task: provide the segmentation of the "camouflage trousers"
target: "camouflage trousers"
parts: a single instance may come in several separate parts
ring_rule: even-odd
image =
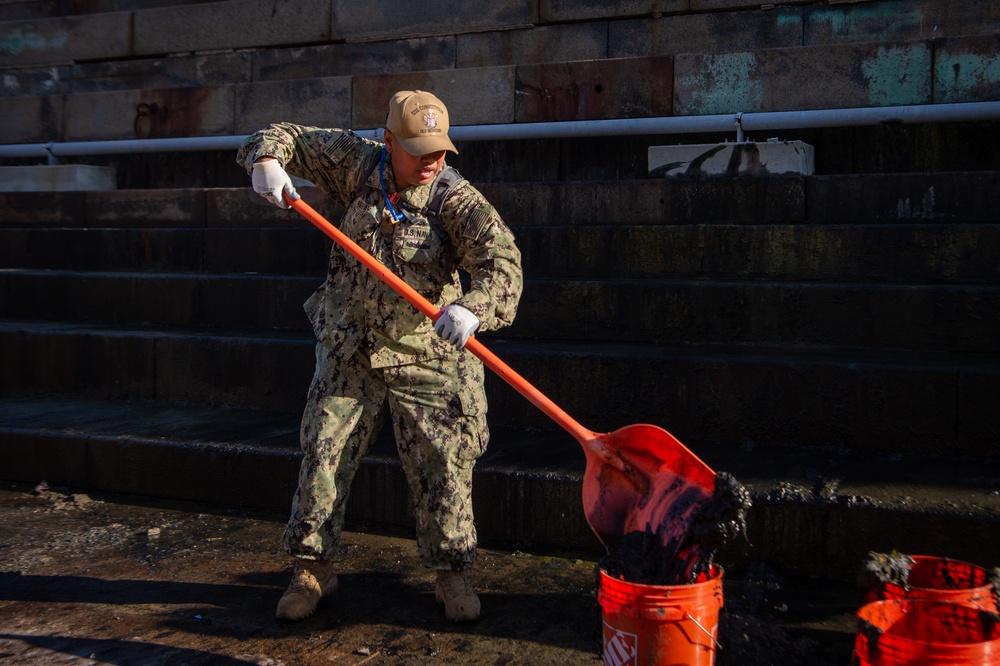
[[[300,439],[304,455],[290,517],[283,535],[283,546],[291,555],[308,559],[329,559],[336,554],[343,528],[347,498],[358,467],[390,413],[402,468],[407,478],[415,513],[417,550],[424,566],[436,569],[466,569],[474,563],[477,541],[471,495],[473,466],[486,448],[488,436],[482,362],[470,354],[393,367],[372,368],[364,349],[344,359],[320,343],[316,348],[316,366],[301,424]]]

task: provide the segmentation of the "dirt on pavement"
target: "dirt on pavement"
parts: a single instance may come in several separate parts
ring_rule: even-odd
[[[309,619],[292,623],[275,621],[274,608],[289,579],[290,562],[278,546],[285,516],[246,513],[235,509],[6,483],[0,486],[0,663],[63,664],[274,666],[456,664],[600,664],[600,614],[596,599],[596,558],[482,548],[471,578],[482,600],[482,617],[476,623],[450,624],[433,600],[433,576],[419,565],[413,540],[406,535],[370,531],[355,525],[344,537],[340,586]],[[856,593],[847,583],[781,575],[760,564],[739,572],[727,572],[716,664],[849,664],[855,629]]]

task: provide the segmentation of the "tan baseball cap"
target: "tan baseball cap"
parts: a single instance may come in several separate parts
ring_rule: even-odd
[[[386,127],[396,138],[408,153],[418,156],[443,150],[459,153],[447,135],[450,127],[447,107],[432,93],[417,90],[397,92],[390,100]]]

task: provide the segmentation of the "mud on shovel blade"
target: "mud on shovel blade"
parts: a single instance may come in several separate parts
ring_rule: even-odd
[[[693,516],[712,502],[716,484],[716,473],[670,433],[654,424],[636,424],[623,427],[613,432],[596,436],[599,443],[629,465],[629,469],[622,469],[591,454],[586,446],[587,468],[583,482],[583,497],[585,513],[593,529],[608,548],[612,548],[627,534],[651,532],[667,551],[685,559],[696,544],[688,538]]]
[[[601,434],[587,430],[474,338],[470,338],[465,347],[518,392],[578,440],[587,457],[583,484],[583,506],[589,525],[605,546],[610,547],[629,532],[650,530],[665,539],[682,527],[692,511],[712,495],[716,473],[668,432],[656,426],[644,424],[627,426],[611,433]],[[285,200],[299,213],[333,240],[423,314],[435,321],[441,314],[437,308],[323,217],[296,194],[293,199],[285,191]]]

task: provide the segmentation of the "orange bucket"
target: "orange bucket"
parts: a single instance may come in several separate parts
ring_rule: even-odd
[[[702,574],[695,583],[682,585],[644,585],[616,579],[601,569],[597,600],[601,608],[603,631],[602,650],[604,666],[714,666],[716,655],[719,613],[723,605],[722,569],[714,564],[708,573]]]
[[[893,599],[867,603],[858,612],[858,631],[856,638],[853,663],[857,666],[995,666],[1000,664],[1000,615],[961,604],[914,599]]]
[[[891,582],[885,582],[865,591],[861,604],[880,600],[901,599],[920,599],[961,604],[987,611],[998,612],[996,591],[988,578],[988,573],[985,568],[961,561],[947,558],[921,555],[910,555],[912,563],[905,587]]]

